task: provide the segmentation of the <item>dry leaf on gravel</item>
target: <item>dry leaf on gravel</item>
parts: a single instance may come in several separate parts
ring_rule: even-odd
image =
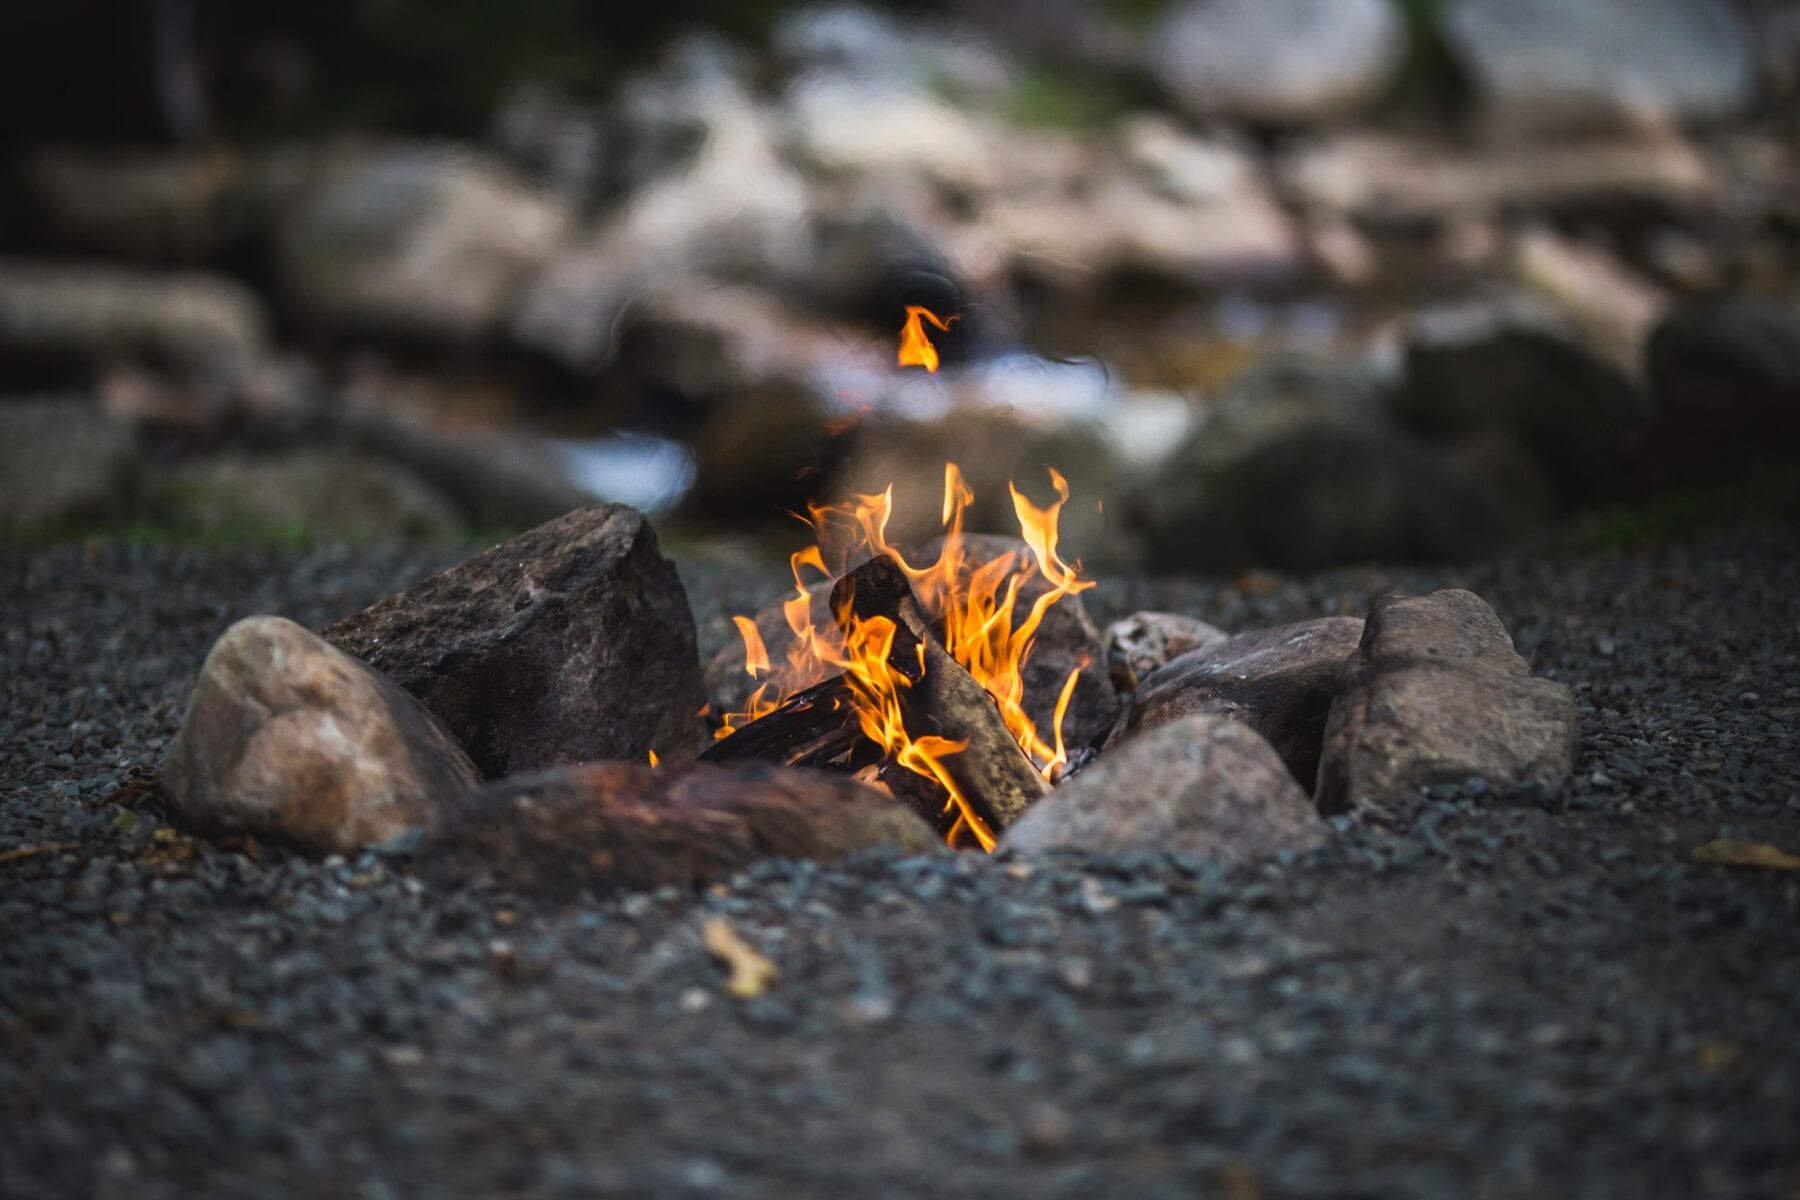
[[[759,996],[779,979],[780,971],[774,962],[743,940],[725,919],[716,918],[706,921],[701,932],[706,949],[728,967],[729,973],[726,992],[736,999],[752,999]]]
[[[1765,843],[1729,840],[1716,840],[1695,848],[1691,856],[1695,863],[1706,865],[1734,866],[1783,870],[1800,870],[1800,855],[1792,854]]]

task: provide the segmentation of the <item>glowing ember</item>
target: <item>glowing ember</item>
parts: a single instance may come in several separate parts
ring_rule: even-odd
[[[883,554],[899,564],[950,653],[996,701],[1009,732],[1047,780],[1067,759],[1061,726],[1077,681],[1078,668],[1067,676],[1046,738],[1023,708],[1024,669],[1046,612],[1064,597],[1094,586],[1057,554],[1057,520],[1070,491],[1061,474],[1050,472],[1058,500],[1040,509],[1013,486],[1013,507],[1031,557],[1010,553],[979,565],[966,556],[963,532],[964,514],[974,497],[956,464],[946,464],[942,517],[944,545],[935,562],[915,568],[886,539],[885,528],[892,509],[892,488],[831,507],[809,506],[809,522],[817,543],[790,556],[795,592],[782,608],[794,639],[785,664],[772,672],[762,638],[748,617],[734,617],[745,644],[747,673],[764,681],[739,713],[727,714],[717,738],[771,712],[795,693],[840,673],[849,681],[861,732],[903,767],[938,782],[948,794],[952,844],[970,838],[990,850],[996,838],[942,768],[942,759],[964,749],[964,744],[933,736],[914,736],[906,727],[900,697],[913,683],[888,663],[897,630],[889,617],[862,618],[848,610],[816,621],[809,583],[836,580],[863,559]],[[1034,571],[1051,585],[1020,612],[1020,590]]]
[[[905,308],[906,320],[900,332],[898,366],[921,366],[934,374],[939,368],[939,353],[929,339],[922,323],[922,318],[941,331],[948,332],[950,323],[959,319],[954,315],[942,320],[926,308],[910,305]]]

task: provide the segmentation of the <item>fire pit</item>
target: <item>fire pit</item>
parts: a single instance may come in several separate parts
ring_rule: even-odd
[[[807,510],[811,543],[789,557],[792,592],[755,616],[734,617],[742,650],[722,653],[702,676],[685,592],[644,517],[619,505],[577,510],[314,634],[276,617],[250,618],[227,631],[208,658],[161,780],[173,808],[194,824],[342,852],[374,844],[418,849],[441,875],[489,874],[548,889],[704,883],[768,856],[835,858],[875,847],[1101,851],[1179,850],[1234,862],[1308,850],[1327,837],[1323,814],[1469,775],[1500,783],[1557,782],[1571,769],[1577,723],[1567,687],[1533,677],[1490,607],[1461,590],[1378,600],[1365,621],[1341,616],[1231,635],[1171,614],[1136,613],[1100,634],[1082,604],[1093,583],[1060,551],[1058,528],[1071,489],[1052,467],[1053,500],[1042,506],[1011,485],[1018,540],[965,531],[973,491],[954,462],[944,465],[940,538],[909,549],[889,541],[893,489]],[[900,336],[900,366],[938,369],[926,324],[943,331],[955,320],[910,307]]]

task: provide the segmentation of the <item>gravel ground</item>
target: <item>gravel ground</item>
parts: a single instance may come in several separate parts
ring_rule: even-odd
[[[1800,574],[1791,533],[1721,537],[1644,556],[1450,570],[1107,584],[1095,594],[1102,616],[1156,604],[1237,628],[1363,608],[1379,591],[1461,582],[1491,599],[1536,669],[1575,686],[1585,728],[1580,776],[1554,795],[1492,795],[1474,786],[1340,819],[1333,843],[1302,860],[1234,873],[1174,859],[1037,864],[963,856],[820,867],[773,862],[709,893],[624,894],[559,907],[489,890],[431,891],[383,859],[308,861],[275,849],[190,842],[147,802],[124,809],[105,797],[159,757],[207,644],[235,616],[275,610],[316,626],[437,566],[425,555],[110,547],[0,553],[0,1192],[13,1196],[131,1195],[1064,1196],[1800,1196],[1800,873],[1693,866],[1691,848],[1716,836],[1768,840],[1800,852]],[[720,916],[779,963],[783,978],[759,999],[729,1000],[699,928]],[[754,608],[775,585],[698,567],[687,572],[707,642],[718,643],[724,608]]]

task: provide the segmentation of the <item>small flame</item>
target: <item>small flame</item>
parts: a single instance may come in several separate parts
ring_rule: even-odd
[[[656,751],[652,748],[648,750],[648,763],[654,769],[660,765],[660,760]]]
[[[928,337],[921,323],[921,317],[941,331],[948,332],[950,323],[960,319],[955,315],[942,319],[922,306],[909,305],[905,308],[906,320],[901,330],[897,361],[899,366],[923,366],[927,372],[938,372],[940,362],[939,353]]]
[[[752,620],[748,616],[738,615],[732,618],[739,631],[745,646],[746,654],[746,673],[753,679],[768,673],[770,669],[770,664],[765,646],[759,631]]]
[[[944,545],[935,563],[915,568],[885,539],[893,491],[857,496],[841,506],[809,506],[808,520],[817,543],[790,556],[795,592],[784,604],[784,616],[794,636],[786,664],[771,673],[764,645],[749,617],[734,617],[745,643],[747,672],[763,681],[739,713],[727,714],[716,738],[773,711],[791,695],[840,672],[848,680],[862,733],[899,764],[942,785],[949,798],[945,814],[952,844],[969,837],[991,851],[996,838],[944,769],[941,760],[964,749],[965,743],[928,735],[915,737],[905,728],[902,697],[913,681],[889,662],[897,631],[889,617],[861,618],[849,611],[815,622],[808,572],[825,581],[839,578],[864,558],[885,554],[901,567],[949,652],[994,697],[1009,732],[1048,780],[1068,761],[1062,727],[1081,669],[1072,670],[1062,686],[1047,741],[1023,707],[1024,669],[1045,615],[1056,602],[1094,586],[1057,553],[1057,518],[1070,493],[1065,479],[1053,469],[1049,474],[1058,499],[1041,509],[1013,486],[1012,502],[1030,558],[1012,552],[978,565],[965,552],[963,525],[974,494],[955,463],[945,464],[943,506]],[[1017,610],[1020,590],[1034,570],[1051,585],[1021,615]]]

